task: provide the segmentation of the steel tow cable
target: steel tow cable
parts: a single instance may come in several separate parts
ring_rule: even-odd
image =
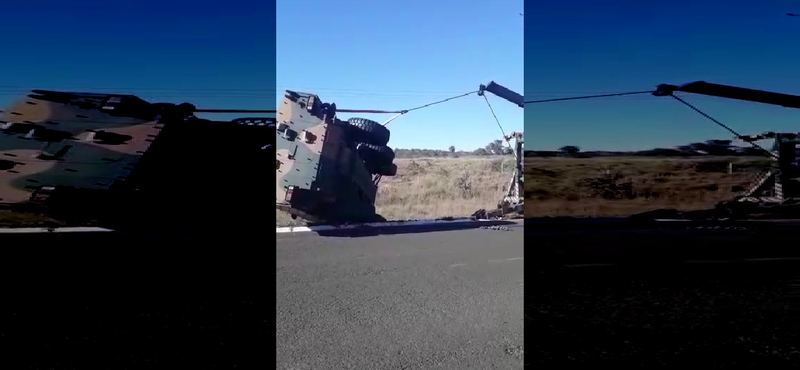
[[[445,102],[477,93],[478,91],[476,90],[437,101],[413,108],[402,110],[378,110],[356,109],[337,109],[338,112],[353,113],[363,113],[386,114],[404,114],[409,112]],[[276,113],[276,110],[251,110],[229,109],[195,109],[194,112],[205,113]]]
[[[402,110],[378,110],[356,109],[338,109],[337,107],[337,112],[356,113],[365,113],[388,114],[404,114],[409,112],[445,102],[477,93],[479,91],[473,91],[466,93],[444,99],[413,108]]]
[[[511,150],[514,155],[514,156],[516,160],[517,155],[515,150],[514,149],[511,145],[510,140],[506,135],[504,130],[489,101],[486,95],[482,95],[486,102],[503,136],[502,136],[508,145],[509,149]]]
[[[234,109],[194,109],[193,112],[202,113],[276,113],[276,110],[256,110]]]
[[[606,97],[619,96],[640,94],[653,93],[653,90],[647,91],[629,92],[623,93],[619,93],[598,95],[582,96],[575,97],[559,98],[539,100],[525,101],[524,104],[534,103],[538,103],[559,101],[574,100],[595,98]]]
[[[744,139],[744,136],[740,134],[728,126],[712,117],[674,94],[670,94],[670,96],[677,100],[718,125],[722,127],[736,136],[736,138],[743,140],[752,146],[766,153],[772,157],[778,159],[777,155],[755,143]],[[523,103],[539,103],[560,101],[573,100],[607,97],[651,93],[655,92],[651,90],[649,91],[644,91],[608,94],[584,96],[551,99],[527,101]]]
[[[388,123],[402,115],[412,111],[425,108],[452,100],[468,96],[469,95],[478,93],[480,91],[476,90],[454,96],[412,108],[398,111],[372,110],[342,109],[337,109],[338,112],[359,113],[395,113],[395,116],[383,123],[385,127]],[[506,138],[505,132],[493,108],[488,99],[485,95],[482,95],[488,106],[492,115],[500,130],[505,140],[515,157],[516,159],[516,153],[511,145],[510,140]],[[620,94],[611,94],[615,96]]]
[[[360,113],[383,114],[397,114],[391,118],[383,123],[382,125],[386,126],[393,120],[411,111],[417,110],[445,102],[477,93],[478,91],[476,90],[451,97],[430,103],[416,107],[408,109],[402,110],[376,110],[354,109],[337,109],[337,112],[352,113]]]
[[[479,91],[473,91],[458,95],[437,101],[420,106],[400,111],[396,112],[396,115],[382,124],[385,126],[393,120],[411,111],[412,111],[428,107],[433,105],[438,104],[466,96],[477,93]]]
[[[733,134],[739,139],[744,141],[754,147],[763,151],[768,154],[773,158],[778,159],[778,156],[772,152],[749,140],[745,140],[743,135],[741,135],[730,127],[715,119],[709,115],[682,99],[672,94],[670,96],[692,109]]]
[[[477,93],[478,91],[476,90],[448,98],[427,104],[413,108],[402,111],[400,112],[404,113],[428,107],[437,104],[441,103],[458,98],[464,97],[473,94]]]

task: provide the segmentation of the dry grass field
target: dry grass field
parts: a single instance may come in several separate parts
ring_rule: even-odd
[[[379,187],[379,192],[376,203],[378,213],[390,220],[420,219],[453,216],[453,217],[468,216],[481,208],[492,209],[501,200],[513,172],[514,161],[512,156],[490,156],[486,157],[466,156],[458,158],[417,158],[411,159],[399,158],[394,161],[398,167],[397,176],[383,178]],[[277,211],[277,225],[294,225],[301,224],[301,220],[292,220],[285,212]]]
[[[529,158],[525,159],[525,178],[526,217],[560,216],[607,217],[625,216],[654,209],[669,208],[685,211],[711,208],[718,203],[733,198],[768,164],[768,159],[753,157],[692,157],[686,158],[644,157],[550,158]],[[513,158],[509,156],[466,156],[458,158],[443,157],[433,158],[398,158],[398,176],[384,178],[380,184],[377,202],[378,213],[391,220],[398,220],[468,216],[480,208],[492,209],[503,196],[513,170]],[[58,226],[59,222],[43,215],[11,212],[2,210],[0,214],[0,226]],[[302,225],[302,220],[293,220],[285,213],[276,210],[277,225]],[[728,163],[733,163],[733,173],[729,173]]]
[[[2,209],[4,210],[0,210],[0,227],[56,227],[63,226],[64,222],[55,219],[43,214],[28,212],[18,212]]]
[[[768,159],[753,157],[694,157],[680,158],[658,157],[598,157],[594,158],[525,158],[525,179],[526,217],[563,216],[592,217],[610,217],[625,216],[655,209],[668,208],[686,211],[713,208],[716,204],[741,194],[741,187],[746,187],[758,172],[768,164]],[[733,173],[729,173],[729,163],[733,163]]]
[[[399,158],[394,161],[398,167],[397,176],[382,178],[377,199],[377,212],[390,220],[401,220],[446,217],[469,216],[480,208],[492,209],[501,200],[513,172],[513,156],[466,156],[458,158]],[[18,226],[59,225],[56,221],[45,216],[33,214],[5,212],[0,215],[0,224]],[[292,220],[288,214],[276,210],[277,226],[304,224],[302,220]]]

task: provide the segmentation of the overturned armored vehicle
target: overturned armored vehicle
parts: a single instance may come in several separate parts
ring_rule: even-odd
[[[395,176],[397,168],[393,162],[395,153],[388,145],[390,133],[386,127],[374,121],[361,118],[351,118],[345,121],[336,117],[336,105],[332,103],[323,103],[317,95],[287,90],[277,112],[276,141],[276,208],[292,215],[313,222],[339,223],[384,221],[383,217],[376,214],[375,203],[378,186],[382,176]]]
[[[247,191],[265,178],[258,169],[265,161],[271,145],[270,133],[274,126],[274,118],[244,118],[231,121],[212,121],[198,118],[193,114],[204,111],[190,104],[150,103],[132,95],[80,93],[35,90],[0,113],[0,200],[7,208],[23,208],[34,206],[61,217],[97,219],[117,225],[147,224],[171,227],[201,221],[217,222],[231,218],[230,212],[252,212],[267,199],[264,194]]]

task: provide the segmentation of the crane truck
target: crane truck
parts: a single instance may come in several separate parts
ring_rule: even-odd
[[[800,157],[800,133],[794,132],[784,133],[766,132],[760,135],[750,136],[739,136],[735,138],[747,142],[751,142],[767,139],[774,139],[774,146],[767,152],[774,160],[773,165],[756,178],[751,186],[746,189],[745,194],[737,198],[734,202],[756,204],[779,204],[794,200],[800,199],[800,167],[797,162]],[[701,81],[697,81],[681,85],[660,84],[652,94],[656,96],[671,96],[675,91],[776,105],[792,108],[800,108],[800,96],[718,84]]]

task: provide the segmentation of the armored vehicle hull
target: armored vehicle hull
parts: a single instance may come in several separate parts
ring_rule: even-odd
[[[336,104],[323,103],[316,95],[291,91],[287,91],[278,109],[276,132],[276,207],[292,215],[314,222],[337,223],[383,221],[382,217],[376,214],[375,206],[378,184],[382,176],[392,176],[396,174],[396,167],[393,163],[395,153],[387,145],[390,133],[385,127],[373,121],[360,118],[352,118],[346,121],[336,118]]]
[[[212,121],[194,117],[196,108],[190,104],[149,103],[133,95],[75,93],[36,90],[0,114],[0,197],[6,206],[38,204],[57,217],[98,219],[120,226],[143,225],[169,227],[240,222],[255,219],[254,213],[263,211],[267,196],[256,189],[266,178],[260,170],[273,146],[270,133],[274,128],[275,118],[244,118],[231,121]]]

